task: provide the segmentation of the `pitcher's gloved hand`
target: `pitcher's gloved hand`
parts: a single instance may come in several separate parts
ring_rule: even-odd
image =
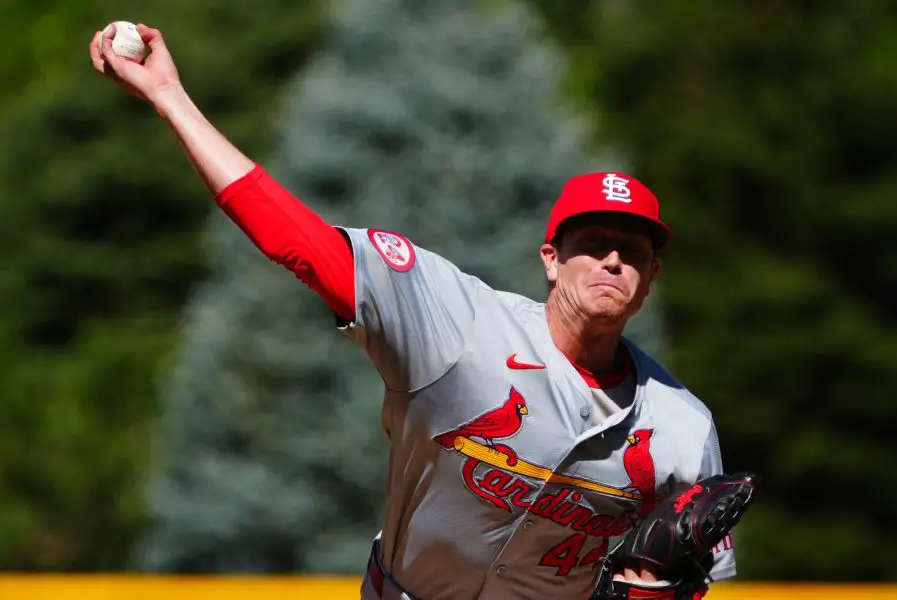
[[[734,475],[716,475],[702,480],[681,494],[669,496],[659,503],[630,533],[623,543],[606,557],[602,563],[597,590],[593,596],[594,600],[626,600],[632,598],[650,598],[676,600],[691,599],[705,588],[713,562],[713,548],[727,536],[739,521],[753,499],[758,477],[751,473],[739,473]],[[669,582],[661,587],[613,580],[613,575],[628,566],[637,568],[647,562],[658,579]]]

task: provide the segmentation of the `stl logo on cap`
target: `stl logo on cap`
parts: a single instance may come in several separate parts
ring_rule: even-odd
[[[627,204],[632,202],[631,196],[631,192],[628,186],[629,180],[622,177],[614,173],[608,173],[602,181],[603,188],[602,191],[608,201],[615,201],[622,202]]]

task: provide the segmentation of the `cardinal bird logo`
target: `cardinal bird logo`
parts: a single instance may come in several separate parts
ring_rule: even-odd
[[[503,444],[495,444],[494,439],[511,437],[518,432],[522,425],[522,418],[528,411],[524,397],[512,387],[508,398],[501,406],[486,413],[453,430],[438,435],[433,439],[448,449],[453,449],[456,437],[480,437],[486,445],[494,450],[503,451],[510,457],[508,462],[509,466],[516,462],[516,455],[512,450]]]
[[[655,493],[655,468],[653,459],[650,453],[650,440],[654,429],[639,429],[630,434],[627,439],[629,445],[625,450],[623,456],[624,467],[631,481],[631,487],[635,488],[642,496],[643,502],[639,512],[639,517],[644,517],[651,512],[656,502]]]

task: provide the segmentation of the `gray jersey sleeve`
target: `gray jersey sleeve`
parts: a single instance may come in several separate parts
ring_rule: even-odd
[[[344,229],[351,243],[355,265],[356,320],[344,329],[365,351],[378,370],[389,388],[396,391],[413,391],[431,384],[447,372],[459,359],[473,330],[476,294],[480,284],[478,279],[464,273],[444,258],[417,246],[399,234],[373,229]]]
[[[731,534],[714,548],[714,565],[710,572],[711,577],[715,580],[720,580],[736,576],[736,569],[734,551]],[[711,421],[711,426],[704,446],[702,463],[699,475],[699,479],[723,473],[723,467],[719,443],[715,426]]]

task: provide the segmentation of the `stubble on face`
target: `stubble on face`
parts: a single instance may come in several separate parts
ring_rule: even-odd
[[[557,270],[556,291],[568,308],[597,323],[610,324],[628,320],[639,311],[650,289],[650,284],[659,266],[648,236],[596,224],[584,226],[570,232],[562,239],[557,251]]]

